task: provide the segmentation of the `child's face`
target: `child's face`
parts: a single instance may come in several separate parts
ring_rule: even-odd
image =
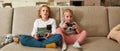
[[[46,7],[42,7],[40,11],[40,13],[41,17],[47,19],[49,16],[49,9]]]
[[[73,19],[73,14],[69,12],[64,12],[64,15],[63,16],[65,21],[67,22],[71,22]]]

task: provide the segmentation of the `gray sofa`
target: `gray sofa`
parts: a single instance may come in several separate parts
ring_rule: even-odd
[[[61,19],[62,21],[61,15],[62,17],[62,13],[65,8],[69,8],[73,10],[75,19],[76,22],[80,25],[81,29],[85,29],[88,33],[87,38],[84,43],[83,45],[82,43],[83,51],[120,51],[120,43],[119,45],[116,41],[108,39],[107,40],[107,36],[111,29],[115,26],[120,23],[120,7],[111,7],[95,6],[85,6],[77,7],[71,6],[73,7],[51,7],[52,13],[52,18],[53,16],[56,20],[57,22],[57,26],[60,22]],[[4,35],[9,34],[24,34],[31,35],[31,33],[35,19],[39,18],[38,17],[37,13],[38,7],[21,7],[19,8],[0,8],[0,43],[5,39],[4,36]],[[30,47],[22,46],[21,44],[11,43],[7,45],[1,48],[0,47],[0,51],[61,51],[61,48],[59,47],[55,49],[53,48],[40,48]],[[70,46],[69,46],[67,51],[79,51],[81,50],[75,49],[73,48],[71,44]]]

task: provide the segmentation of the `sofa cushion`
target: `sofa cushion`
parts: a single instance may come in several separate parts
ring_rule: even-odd
[[[32,30],[33,26],[33,24],[36,18],[37,20],[38,16],[38,9],[40,8],[36,7],[22,7],[18,8],[15,8],[14,11],[13,24],[13,28],[12,33],[15,34],[27,34],[31,35]],[[54,16],[52,17],[56,19],[58,25],[59,19],[59,8],[53,7],[51,7],[52,14],[51,12],[51,15]]]
[[[11,32],[12,28],[11,30],[12,24],[12,13],[13,9],[11,8],[0,8],[0,34],[6,34],[11,33]]]
[[[109,24],[110,30],[115,26],[119,24],[120,24],[120,7],[108,7],[108,12],[109,22],[110,26]]]
[[[120,51],[120,44],[119,44],[112,40],[110,40],[105,37],[88,37],[85,42],[86,43],[82,45],[83,49],[83,51]]]
[[[72,11],[73,9],[74,17],[75,21],[80,25],[81,29],[84,29],[88,31],[88,36],[107,36],[108,30],[108,25],[107,12],[105,7],[99,6],[86,6],[82,7],[61,7],[60,11],[61,10],[61,16],[62,14],[63,14],[63,10],[67,8],[71,9]],[[61,17],[61,21],[62,19],[62,15]]]
[[[109,39],[117,40],[116,41],[120,44],[120,24],[119,24],[113,28],[110,32],[107,37]]]
[[[12,27],[11,29],[12,25],[12,13],[13,9],[11,8],[0,8],[0,43],[5,40],[5,36],[3,35],[11,33]],[[2,47],[0,44],[0,49]]]
[[[110,40],[105,37],[88,37],[84,43],[85,44],[82,44],[83,51],[119,51],[120,50],[119,46],[120,48],[120,44],[119,44],[114,41]],[[51,48],[39,48],[29,47],[23,46],[19,44],[14,43],[10,43],[12,44],[9,44],[0,49],[0,51],[61,51],[61,49],[59,46],[57,49]],[[80,50],[73,48],[71,44],[70,46],[69,46],[67,51],[80,51]]]
[[[23,46],[19,44],[14,43],[10,43],[12,44],[9,44],[0,49],[0,51],[61,51],[59,47],[57,48],[39,48],[29,47]]]
[[[8,34],[0,34],[0,47],[1,49],[4,45],[1,44],[5,39],[5,36]]]

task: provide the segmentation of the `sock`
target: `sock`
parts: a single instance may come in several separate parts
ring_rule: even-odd
[[[63,43],[62,47],[62,51],[65,51],[67,48],[67,44],[65,43]]]
[[[57,47],[56,43],[49,43],[51,44],[46,44],[46,48],[57,48]]]
[[[14,42],[17,43],[19,43],[19,38],[14,38]]]
[[[17,35],[19,34],[13,36],[13,40],[15,43],[19,43],[19,39],[21,35]]]
[[[79,43],[79,42],[76,41],[73,45],[74,48],[82,48]]]

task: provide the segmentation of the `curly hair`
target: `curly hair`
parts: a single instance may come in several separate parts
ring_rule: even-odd
[[[50,7],[46,5],[42,5],[39,9],[38,11],[38,15],[41,19],[41,17],[40,13],[42,8],[45,7],[47,7],[49,12],[49,16],[48,16],[50,19],[51,15],[51,11]]]

